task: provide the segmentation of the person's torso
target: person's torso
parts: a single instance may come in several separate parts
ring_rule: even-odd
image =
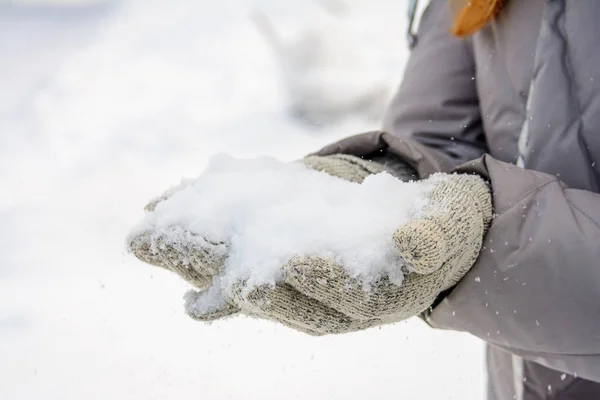
[[[592,0],[576,1],[512,0],[507,2],[497,18],[473,37],[473,44],[476,67],[476,79],[482,119],[489,151],[495,158],[515,164],[521,152],[523,167],[556,175],[570,187],[600,192],[600,23],[600,1]]]
[[[473,37],[477,88],[483,125],[490,154],[499,160],[520,164],[524,167],[556,175],[570,187],[600,192],[600,0],[565,1],[525,0],[510,0],[494,21]],[[493,400],[574,399],[600,399],[600,384],[584,380],[505,354],[499,350],[488,353],[489,371],[489,398]],[[516,361],[521,367],[515,368]]]

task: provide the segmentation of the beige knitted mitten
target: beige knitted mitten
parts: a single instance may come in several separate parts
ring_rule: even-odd
[[[227,249],[225,243],[212,243],[193,233],[176,226],[172,226],[172,230],[176,235],[170,234],[170,238],[177,237],[176,241],[153,231],[145,231],[129,239],[128,247],[130,252],[143,262],[170,270],[191,284],[202,293],[209,287],[215,276],[219,274],[227,257]],[[409,167],[385,167],[381,164],[346,155],[332,155],[330,156],[309,156],[299,161],[311,168],[339,178],[354,182],[361,182],[369,175],[378,173],[386,170],[402,179],[401,175],[410,173]],[[223,304],[222,308],[215,309],[212,313],[192,314],[194,318],[201,320],[210,320],[233,314],[239,310],[234,304]],[[145,207],[146,212],[153,212],[159,203],[166,200],[176,192],[185,188],[190,183],[184,182],[149,202]]]
[[[230,302],[236,304],[245,313],[275,321],[295,329],[314,335],[351,332],[386,323],[394,322],[418,315],[427,309],[441,292],[455,285],[473,265],[481,249],[483,238],[492,217],[491,196],[487,185],[480,177],[464,175],[438,175],[429,179],[435,186],[430,195],[429,203],[419,216],[398,228],[394,235],[394,244],[406,265],[412,272],[407,274],[400,285],[391,282],[387,277],[383,277],[365,290],[363,283],[348,275],[342,267],[329,260],[312,257],[295,257],[283,266],[283,282],[275,286],[248,288],[241,281],[234,289]]]
[[[430,202],[419,216],[398,228],[393,240],[405,264],[412,272],[407,274],[400,286],[383,277],[366,290],[363,283],[349,276],[342,267],[329,260],[312,257],[295,257],[282,266],[283,282],[275,286],[247,287],[243,281],[235,285],[230,296],[216,309],[199,313],[192,307],[186,307],[191,317],[202,320],[211,320],[233,314],[240,310],[244,313],[274,321],[300,331],[315,335],[350,332],[404,319],[420,314],[430,306],[441,292],[455,285],[473,265],[480,250],[483,237],[491,219],[491,197],[487,185],[478,177],[462,175],[439,175],[429,179],[436,186],[430,193]],[[169,269],[188,281],[200,290],[187,296],[188,305],[194,303],[221,270],[227,255],[226,245],[219,243],[210,243],[202,238],[175,226],[174,231],[179,229],[176,241],[169,241],[154,232],[145,232],[131,239],[130,251],[143,261]],[[312,156],[301,160],[309,167],[349,181],[362,182],[368,175],[386,170],[402,179],[411,172],[408,167],[384,168],[381,164],[346,155],[335,155],[326,157]],[[146,207],[150,212],[173,191]]]

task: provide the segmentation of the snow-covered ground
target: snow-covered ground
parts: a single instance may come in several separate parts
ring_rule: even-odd
[[[83,6],[13,5],[0,2],[0,303],[0,399],[361,399],[481,399],[484,391],[483,344],[464,334],[434,331],[417,319],[351,335],[313,338],[264,321],[239,318],[207,326],[189,319],[184,313],[182,295],[188,288],[173,275],[140,263],[124,252],[124,237],[141,217],[144,202],[185,177],[197,176],[213,152],[224,152],[241,158],[267,154],[288,161],[341,137],[378,127],[376,123],[357,119],[313,129],[294,122],[286,113],[286,98],[273,54],[248,17],[250,10],[257,5],[289,32],[316,20],[316,7],[303,0],[221,0],[217,2],[176,0],[172,1],[88,1]],[[404,36],[406,1],[352,1],[348,25],[379,54],[385,77],[392,87],[399,79],[407,53]]]

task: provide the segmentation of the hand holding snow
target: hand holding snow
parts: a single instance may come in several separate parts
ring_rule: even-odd
[[[156,206],[130,237],[130,250],[142,260],[166,267],[201,290],[186,295],[186,310],[192,318],[211,321],[238,312],[274,321],[313,335],[345,333],[405,319],[419,314],[429,307],[441,292],[455,285],[476,261],[491,214],[491,195],[485,182],[477,176],[436,174],[426,180],[406,184],[383,171],[380,165],[357,157],[331,155],[316,163],[309,157],[301,162],[283,163],[273,159],[236,160],[226,156],[215,157],[201,177],[180,186]],[[351,180],[358,168],[363,173],[358,183]]]
[[[223,243],[228,254],[218,279],[222,290],[227,292],[235,282],[244,281],[247,287],[266,284],[273,285],[281,280],[280,266],[296,255],[322,257],[342,265],[350,275],[365,283],[365,287],[383,276],[388,276],[395,283],[400,284],[403,278],[402,261],[392,243],[393,232],[418,212],[427,203],[427,195],[432,185],[424,183],[405,183],[384,172],[370,176],[361,184],[346,181],[309,169],[300,162],[286,163],[270,158],[239,160],[223,155],[213,157],[204,173],[158,204],[130,234],[131,239],[144,232],[152,232],[152,237],[160,237],[174,244],[190,236],[181,232],[189,232],[211,243]],[[182,259],[182,264],[189,264],[189,260]]]

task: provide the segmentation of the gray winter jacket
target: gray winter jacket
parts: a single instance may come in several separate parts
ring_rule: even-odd
[[[461,282],[423,317],[431,326],[468,332],[488,342],[489,400],[536,399],[600,399],[600,24],[600,0],[509,0],[493,22],[467,40],[449,36],[450,17],[445,0],[433,0],[422,17],[417,42],[407,65],[404,79],[389,109],[384,130],[351,137],[322,149],[318,154],[349,153],[370,158],[383,151],[395,154],[416,169],[422,178],[434,172],[455,170],[481,174],[492,182],[495,216],[479,260]]]

